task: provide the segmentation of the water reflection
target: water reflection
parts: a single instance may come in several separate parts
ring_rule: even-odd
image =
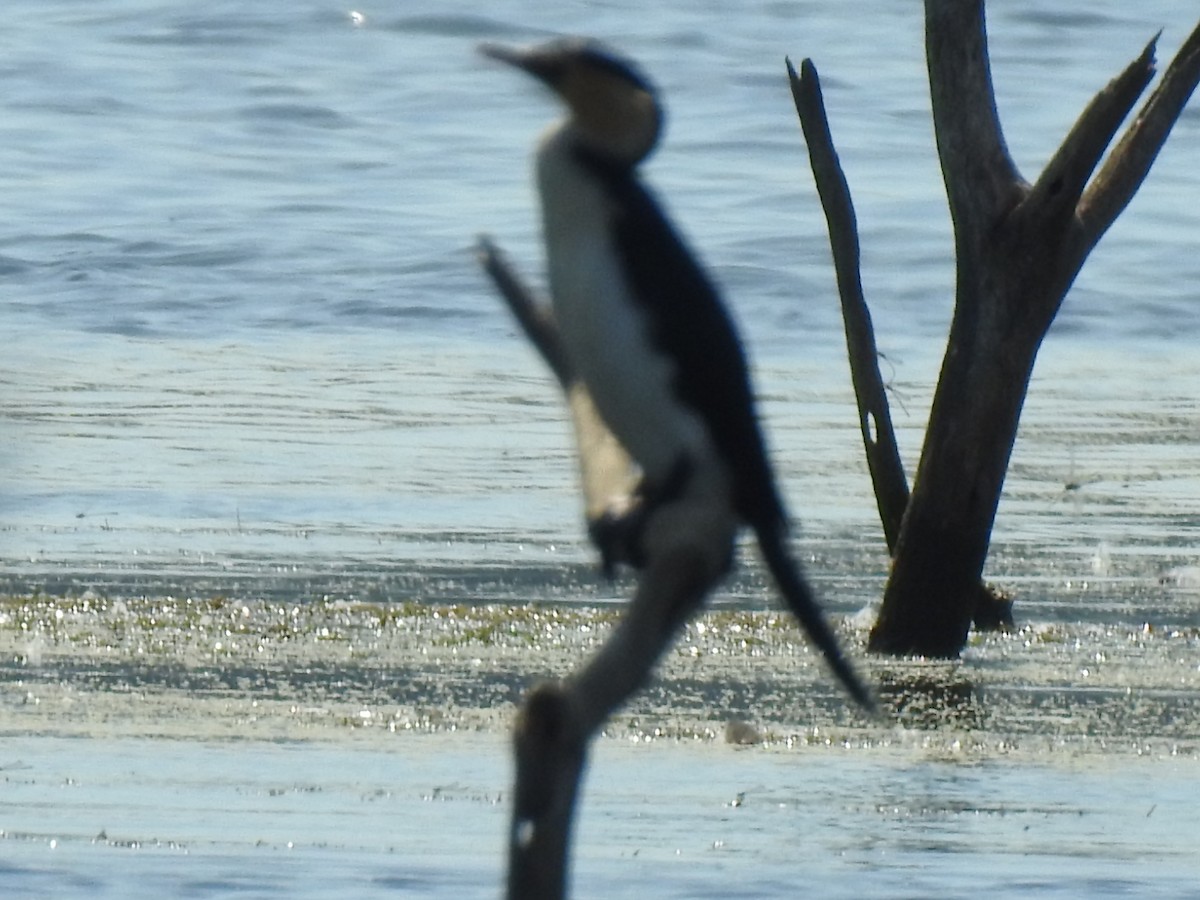
[[[890,664],[876,668],[877,692],[882,708],[892,714],[902,726],[919,730],[931,730],[951,728],[976,729],[985,723],[985,710],[979,701],[974,681],[959,664],[914,662],[910,664]]]

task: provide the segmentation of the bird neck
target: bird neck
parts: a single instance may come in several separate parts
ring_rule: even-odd
[[[588,172],[606,184],[628,184],[637,180],[636,166],[613,158],[605,153],[597,151],[586,143],[576,142],[570,147],[570,152],[577,163]]]
[[[645,154],[628,146],[622,146],[620,140],[612,136],[602,137],[583,127],[573,118],[568,118],[552,127],[543,141],[543,150],[549,149],[569,155],[574,161],[606,180],[636,178],[636,168]]]

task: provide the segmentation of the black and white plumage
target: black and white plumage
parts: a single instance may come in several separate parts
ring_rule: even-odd
[[[844,656],[786,544],[788,522],[759,426],[746,360],[734,325],[712,283],[636,173],[638,164],[656,147],[663,116],[651,84],[629,63],[593,41],[566,39],[523,50],[487,45],[482,52],[537,76],[565,101],[570,115],[547,131],[537,151],[537,170],[553,310],[567,356],[585,384],[603,420],[642,470],[645,495],[667,503],[674,494],[725,509],[753,529],[765,560],[785,600],[850,693],[866,707],[871,699]]]

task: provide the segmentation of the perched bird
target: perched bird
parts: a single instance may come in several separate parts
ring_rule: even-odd
[[[559,39],[525,50],[485,44],[481,52],[529,73],[551,88],[567,106],[568,116],[550,128],[540,142],[536,164],[553,311],[567,356],[586,386],[602,418],[642,471],[642,494],[649,504],[664,504],[682,496],[724,506],[753,530],[765,561],[785,601],[850,693],[864,706],[871,706],[870,696],[847,661],[787,546],[788,518],[776,484],[756,414],[747,364],[734,324],[710,280],[638,175],[637,167],[657,145],[664,116],[652,85],[633,65],[599,43],[584,39]]]

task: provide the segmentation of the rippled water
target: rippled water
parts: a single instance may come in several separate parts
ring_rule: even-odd
[[[582,852],[574,870],[581,897],[639,897],[651,882],[662,897],[783,897],[800,890],[830,898],[965,896],[979,889],[1004,898],[1102,896],[1195,897],[1194,815],[1173,799],[1175,780],[1194,777],[1192,766],[1140,760],[1085,768],[1064,779],[1060,770],[922,760],[904,751],[870,762],[838,755],[759,754],[720,747],[648,748],[606,743],[597,755],[595,782],[578,829]],[[411,738],[399,749],[252,744],[238,746],[126,740],[96,750],[79,742],[12,742],[12,751],[50,754],[50,761],[6,767],[9,794],[39,811],[6,836],[0,879],[20,897],[294,896],[313,897],[495,897],[501,873],[494,847],[504,828],[502,743],[490,736],[463,752],[463,739]],[[127,804],[130,793],[169,795],[172,805]],[[635,768],[641,776],[634,782],[615,774]]]
[[[0,165],[8,223],[0,234],[0,322],[11,348],[0,363],[3,451],[1,554],[11,585],[127,585],[131,579],[261,578],[297,568],[337,576],[437,558],[466,562],[582,559],[571,455],[556,394],[472,261],[473,235],[490,230],[535,274],[539,255],[527,157],[536,133],[554,112],[545,96],[472,52],[479,39],[531,40],[531,11],[520,3],[361,12],[324,4],[210,4],[202,12],[131,1],[103,4],[17,4],[10,13]],[[782,71],[783,55],[812,55],[823,70],[834,129],[860,209],[868,293],[892,376],[908,465],[913,466],[949,313],[950,245],[922,82],[919,9],[887,4],[852,20],[787,3],[732,20],[716,7],[671,7],[654,14],[586,3],[536,20],[541,26],[607,35],[641,60],[662,85],[670,108],[669,131],[649,173],[721,279],[751,343],[773,446],[797,514],[814,535],[842,534],[877,551],[878,539],[854,425],[824,233]],[[999,529],[1040,545],[1049,530],[1074,546],[1110,545],[1117,558],[1149,528],[1106,530],[1097,520],[1132,503],[1166,527],[1164,557],[1194,549],[1196,502],[1196,288],[1200,275],[1191,218],[1199,117],[1189,109],[1138,197],[1089,262],[1044,352]],[[1088,97],[1160,27],[1166,59],[1191,25],[1187,9],[1157,4],[1043,13],[1000,8],[992,21],[996,78],[1011,147],[1032,174]],[[1052,514],[1037,532],[1017,498],[1032,492]],[[1080,513],[1086,529],[1058,522],[1057,512]]]
[[[0,591],[60,595],[28,620],[5,613],[0,883],[28,896],[339,895],[348,881],[363,895],[495,896],[506,776],[498,736],[528,665],[557,671],[574,660],[514,657],[470,694],[476,648],[429,668],[411,647],[378,667],[323,657],[321,601],[489,603],[612,604],[628,587],[599,584],[581,534],[572,454],[557,395],[473,262],[474,235],[490,231],[533,278],[540,260],[527,156],[553,105],[534,87],[476,57],[479,40],[526,41],[556,31],[601,34],[636,56],[665,90],[668,134],[648,173],[723,285],[750,344],[772,448],[820,591],[860,636],[887,569],[857,435],[824,231],[783,74],[783,56],[815,58],[863,229],[865,275],[907,464],[913,468],[950,312],[952,246],[929,124],[918,4],[775,4],[734,16],[724,4],[579,3],[548,10],[518,0],[381,8],[295,3],[18,2],[8,3],[0,49],[0,334]],[[735,751],[709,739],[632,756],[622,728],[601,749],[580,835],[580,893],[634,895],[665,866],[668,896],[783,896],[805,872],[822,896],[1130,894],[1185,897],[1200,877],[1186,850],[1196,791],[1195,629],[1200,626],[1200,376],[1196,208],[1200,118],[1193,101],[1137,197],[1086,265],[1041,355],[999,515],[988,577],[1017,593],[1021,634],[975,644],[942,699],[967,716],[927,739],[911,706],[904,737],[856,734],[850,749]],[[1186,3],[993,4],[992,46],[999,107],[1016,161],[1032,177],[1087,100],[1159,31],[1164,64],[1195,22]],[[199,654],[146,666],[137,642],[96,638],[186,599],[220,596],[259,612],[310,604],[312,628],[284,663]],[[670,672],[638,715],[674,710],[693,732],[727,712],[787,734],[845,723],[829,686],[776,684],[768,671]],[[366,708],[400,722],[410,706],[492,710],[471,747],[416,716],[426,731],[359,746],[337,722]],[[228,746],[275,690],[283,711],[317,696],[350,703],[314,734],[270,735]],[[716,599],[725,609],[761,611],[772,602],[751,559]],[[55,611],[78,618],[76,637],[54,636]],[[1060,733],[1088,737],[1063,761],[1053,743]],[[224,641],[193,622],[171,626],[197,640]],[[404,676],[419,680],[409,701],[386,687]],[[237,807],[256,827],[234,833],[226,810]],[[275,796],[297,799],[296,818],[283,817]],[[81,597],[126,606],[75,608]]]
[[[554,604],[533,607],[361,604],[82,597],[5,602],[0,610],[0,851],[0,882],[16,896],[51,896],[496,896],[509,791],[506,728],[528,677],[562,674],[602,641],[616,613]],[[998,898],[1059,895],[1194,896],[1200,668],[1196,666],[1197,629],[1043,626],[975,640],[963,664],[863,661],[889,715],[871,722],[850,710],[787,617],[726,609],[689,624],[652,684],[612,721],[596,745],[579,824],[576,875],[579,896],[641,896],[650,878],[664,896],[789,896],[799,886],[829,897],[959,896],[983,886]],[[842,636],[861,647],[862,630],[852,621]],[[722,738],[741,722],[738,747]]]

